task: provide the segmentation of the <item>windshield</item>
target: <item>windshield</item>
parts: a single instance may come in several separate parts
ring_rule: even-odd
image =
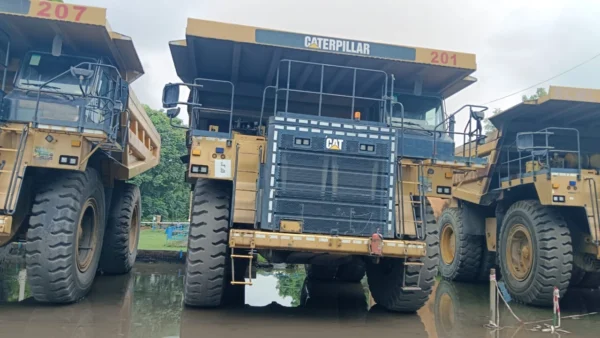
[[[409,126],[412,125],[417,125],[426,129],[432,129],[443,121],[443,107],[442,102],[439,98],[419,96],[404,94],[396,94],[395,99],[404,106],[404,123]],[[395,105],[392,117],[392,125],[400,126],[401,122],[401,105]]]
[[[49,54],[39,53],[31,53],[26,56],[16,82],[18,88],[36,90],[45,83],[62,73],[69,70],[72,66],[76,66],[83,62],[96,62],[91,59],[67,56],[61,56],[57,57]],[[67,94],[82,95],[79,85],[79,79],[69,74],[61,76],[45,86],[43,90],[50,91],[54,91]]]

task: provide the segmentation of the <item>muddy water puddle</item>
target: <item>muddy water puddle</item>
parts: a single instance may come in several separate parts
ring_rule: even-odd
[[[483,327],[489,320],[488,286],[438,282],[429,302],[417,314],[409,315],[385,312],[371,301],[366,284],[316,283],[306,281],[303,269],[259,269],[253,286],[247,287],[244,305],[208,310],[189,309],[183,306],[183,266],[178,264],[138,263],[130,274],[123,276],[98,276],[90,294],[77,303],[63,306],[41,305],[32,299],[27,284],[24,266],[16,264],[0,267],[0,337],[141,337],[145,338],[180,337],[328,337],[334,336],[349,337],[396,336],[407,337],[548,337],[549,333],[529,331],[538,324],[519,325],[504,306],[500,312],[502,329],[494,332]],[[600,290],[591,291],[571,290],[562,303],[563,316],[600,311]],[[599,337],[600,314],[562,321],[564,329],[572,333],[561,336],[582,337]],[[526,322],[548,319],[552,316],[551,310],[528,307],[510,304],[516,315]]]

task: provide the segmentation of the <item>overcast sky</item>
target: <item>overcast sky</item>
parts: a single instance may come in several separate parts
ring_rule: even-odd
[[[477,55],[478,71],[473,75],[479,79],[478,83],[449,99],[447,105],[449,111],[467,103],[485,103],[549,78],[575,65],[600,53],[600,1],[588,0],[555,1],[551,0],[470,0],[284,0],[68,0],[77,3],[108,8],[108,19],[114,30],[132,37],[147,73],[133,85],[140,99],[154,108],[159,108],[162,88],[165,83],[178,81],[168,47],[168,41],[185,38],[186,19],[190,17],[329,36],[472,53]],[[542,86],[551,84],[580,87],[600,88],[600,57],[583,66]],[[490,108],[506,108],[520,101],[521,94],[490,104]],[[525,92],[529,94],[535,92],[535,88]]]

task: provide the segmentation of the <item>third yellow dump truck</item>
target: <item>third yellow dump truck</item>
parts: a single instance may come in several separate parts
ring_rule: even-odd
[[[136,257],[142,211],[139,188],[125,181],[158,165],[160,153],[160,137],[128,85],[143,74],[142,65],[130,38],[111,30],[106,19],[106,10],[101,8],[34,0],[0,1],[0,248],[15,241],[24,242],[26,249],[27,276],[34,298],[39,301],[61,303],[77,301],[89,291],[98,268],[107,273],[125,273],[130,270]]]
[[[549,94],[538,99],[524,102],[491,117],[490,121],[497,129],[479,149],[479,156],[488,159],[486,168],[457,177],[450,208],[446,209],[438,220],[440,227],[440,273],[448,279],[469,281],[489,277],[489,269],[497,263],[508,291],[513,298],[524,303],[548,306],[552,304],[554,286],[559,289],[562,296],[569,286],[596,288],[600,285],[600,212],[597,186],[600,175],[600,150],[597,126],[600,107],[600,90],[562,87],[550,87]]]

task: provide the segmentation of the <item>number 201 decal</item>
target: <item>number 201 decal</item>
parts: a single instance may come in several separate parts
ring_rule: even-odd
[[[452,65],[456,65],[457,63],[457,59],[456,54],[452,53],[450,54],[446,52],[431,51],[431,63],[435,64]]]
[[[79,22],[87,9],[87,7],[83,6],[71,6],[61,3],[55,4],[55,6],[51,3],[47,1],[40,1],[40,8],[36,15],[42,17],[62,19],[67,19],[73,12],[75,16],[73,21]]]

